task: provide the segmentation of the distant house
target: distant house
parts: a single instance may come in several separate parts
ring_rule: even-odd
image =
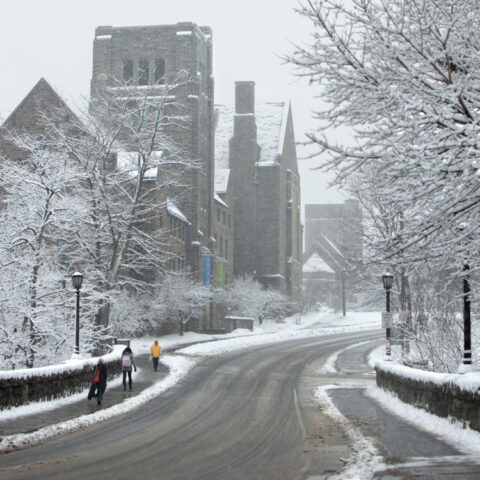
[[[234,235],[234,276],[254,275],[265,286],[279,289],[297,300],[300,296],[301,270],[300,181],[298,171],[291,107],[289,103],[255,103],[254,81],[235,83],[235,107],[224,105],[216,105],[215,154],[216,169],[229,169],[231,196],[233,201]]]
[[[303,276],[306,300],[308,303],[323,302],[334,309],[341,310],[344,301],[348,302],[354,300],[353,289],[353,280],[350,273],[354,264],[362,260],[362,213],[357,200],[347,200],[342,204],[308,204],[305,208],[305,243],[306,247],[303,259]]]

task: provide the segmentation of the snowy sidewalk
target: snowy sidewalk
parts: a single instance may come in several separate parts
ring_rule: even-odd
[[[132,371],[132,376],[133,386],[132,391],[124,391],[121,381],[121,377],[109,378],[106,391],[101,405],[97,405],[96,399],[87,400],[88,388],[78,401],[72,402],[52,409],[44,412],[27,414],[23,416],[0,421],[0,437],[21,433],[28,433],[44,427],[62,422],[79,417],[79,416],[91,414],[99,410],[111,407],[139,394],[144,390],[165,377],[168,373],[168,368],[160,363],[158,372],[153,371],[153,367],[148,355],[136,355],[135,360],[138,369],[136,373]]]

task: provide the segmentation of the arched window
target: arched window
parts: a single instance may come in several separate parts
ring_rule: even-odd
[[[128,82],[132,81],[133,77],[133,60],[131,59],[124,59],[123,62],[123,81]]]
[[[155,58],[155,63],[154,80],[156,84],[165,84],[165,60],[162,58],[157,58],[156,60]]]

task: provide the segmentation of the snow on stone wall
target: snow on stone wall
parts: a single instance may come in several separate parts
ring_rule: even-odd
[[[376,380],[378,386],[395,394],[402,401],[444,418],[452,418],[463,422],[474,430],[480,431],[480,373],[474,372],[460,375],[431,372],[412,368],[389,362],[375,362]]]

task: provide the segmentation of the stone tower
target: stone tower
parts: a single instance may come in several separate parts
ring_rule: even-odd
[[[131,27],[121,27],[103,26],[96,28],[93,49],[93,72],[91,82],[91,98],[94,99],[99,90],[111,87],[118,81],[137,86],[140,91],[145,92],[148,88],[148,95],[162,95],[165,91],[165,85],[173,83],[180,73],[188,80],[175,90],[175,102],[182,104],[182,116],[187,119],[182,128],[171,126],[170,135],[182,151],[183,155],[197,163],[200,167],[188,173],[188,194],[183,196],[180,207],[191,223],[186,244],[186,259],[193,271],[200,271],[202,267],[202,255],[210,246],[212,201],[214,194],[213,121],[213,101],[214,89],[212,73],[212,33],[210,27],[200,27],[193,23],[188,22],[170,25]]]

